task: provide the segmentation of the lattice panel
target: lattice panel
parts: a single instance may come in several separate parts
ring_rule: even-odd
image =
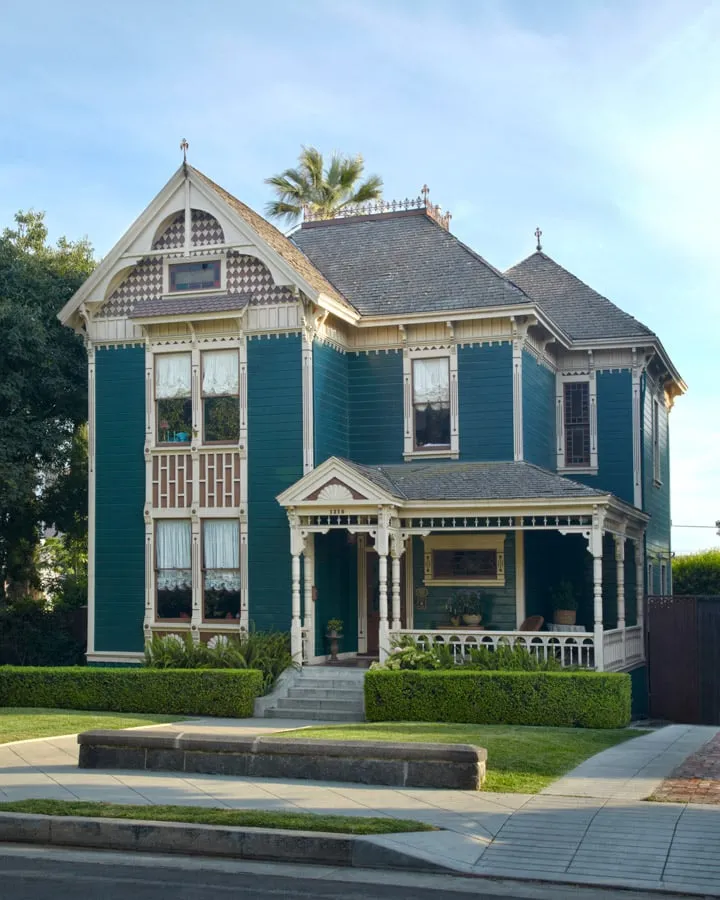
[[[155,240],[152,250],[175,248],[183,248],[185,237],[184,216],[184,212],[180,212],[174,218],[167,227],[165,231]]]
[[[227,255],[227,288],[229,293],[251,294],[251,305],[263,305],[294,302],[294,297],[287,287],[275,285],[270,272],[266,266],[257,258],[230,251]]]
[[[240,481],[240,454],[236,451],[220,451],[216,452],[201,452],[199,462],[199,507],[216,508],[239,507],[241,502]]]
[[[223,230],[219,222],[211,215],[203,211],[193,209],[191,212],[191,241],[194,246],[205,245],[215,245],[224,243],[224,235]]]
[[[161,258],[148,258],[140,261],[125,280],[121,283],[98,313],[98,317],[119,317],[128,315],[132,310],[138,301],[160,297],[162,291],[163,263]]]
[[[153,457],[152,480],[152,487],[153,507],[163,509],[188,508],[192,502],[192,459],[190,454],[168,454],[157,454]]]

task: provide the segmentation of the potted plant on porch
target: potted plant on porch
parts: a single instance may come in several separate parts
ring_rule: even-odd
[[[331,661],[336,661],[338,657],[338,642],[342,639],[343,621],[336,618],[328,620],[326,637],[330,642],[330,653]]]
[[[465,625],[472,627],[479,627],[482,621],[483,607],[482,600],[478,593],[474,592],[469,592],[464,595],[462,608],[463,612],[462,618]]]
[[[552,590],[550,594],[550,598],[554,614],[554,623],[560,625],[575,625],[578,605],[577,595],[573,586],[570,581],[564,580],[558,583]]]
[[[446,603],[446,611],[448,614],[451,626],[455,627],[459,626],[463,612],[463,602],[460,594],[453,594],[451,598]]]

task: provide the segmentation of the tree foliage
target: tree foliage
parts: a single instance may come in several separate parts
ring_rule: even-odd
[[[697,553],[675,557],[672,562],[673,588],[674,594],[691,595],[720,595],[720,549],[711,549]]]
[[[82,437],[87,416],[87,364],[82,338],[58,322],[57,313],[94,268],[92,248],[86,239],[74,242],[62,237],[55,246],[49,245],[43,212],[18,212],[14,228],[6,228],[0,235],[0,332],[3,338],[3,351],[0,355],[0,597],[18,598],[39,585],[38,556],[41,523],[56,524],[81,539],[86,527],[86,437]]]
[[[353,156],[333,153],[327,166],[322,155],[316,148],[303,146],[296,167],[286,169],[281,173],[265,180],[274,188],[277,198],[267,204],[266,211],[271,216],[293,221],[300,216],[305,208],[322,218],[330,218],[350,204],[361,203],[378,199],[382,196],[383,179],[376,175],[368,176],[363,182],[364,160],[360,154]]]

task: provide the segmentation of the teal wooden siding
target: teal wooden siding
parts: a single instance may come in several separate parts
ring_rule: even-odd
[[[348,354],[350,429],[350,455],[353,460],[365,464],[387,464],[403,462],[403,389],[402,354],[398,351]]]
[[[317,589],[317,600],[315,606],[315,654],[322,655],[330,652],[325,637],[329,618],[340,618],[344,624],[340,652],[356,652],[358,648],[357,634],[358,600],[357,545],[348,543],[346,531],[330,531],[327,535],[316,534],[315,539],[315,581]]]
[[[634,502],[633,471],[632,378],[629,369],[611,372],[597,372],[598,475],[568,475],[576,480],[598,489],[609,491],[630,504]]]
[[[545,366],[540,364],[533,355],[523,350],[522,359],[523,446],[525,460],[552,471],[556,469],[557,460],[556,449],[556,422],[555,403],[556,391],[555,374]]]
[[[129,347],[114,349],[98,349],[96,355],[96,440],[95,616],[95,651],[141,651],[143,647],[145,536],[143,513],[145,486],[144,440],[145,432],[145,347]]]
[[[347,356],[327,345],[316,341],[313,346],[314,445],[315,461],[316,466],[331,456],[349,457],[349,443],[348,382],[348,363]]]
[[[505,564],[506,584],[501,587],[492,586],[479,588],[473,587],[464,588],[460,585],[453,587],[429,586],[426,609],[414,609],[414,628],[445,628],[450,627],[449,617],[446,609],[446,603],[456,592],[473,591],[493,596],[489,621],[483,621],[483,627],[491,627],[496,630],[511,630],[516,629],[515,534],[509,531],[506,535],[505,546]],[[413,537],[413,588],[424,587],[424,543],[420,537]]]
[[[300,336],[294,334],[264,339],[250,339],[247,345],[248,367],[248,495],[249,619],[258,630],[273,628],[287,630],[290,624],[291,606],[291,564],[288,520],[285,512],[276,501],[276,496],[302,476],[302,385]]]
[[[653,394],[644,375],[641,385],[642,409],[642,458],[643,510],[651,516],[646,531],[646,548],[648,560],[653,563],[654,584],[648,586],[649,591],[659,593],[661,588],[660,579],[660,565],[665,564],[668,572],[667,579],[669,590],[671,575],[670,555],[671,549],[670,507],[669,430],[669,417],[662,398],[660,399],[659,434],[660,460],[660,485],[656,484],[654,479],[652,419],[653,415]]]
[[[458,348],[459,447],[461,459],[467,461],[513,460],[514,456],[513,431],[512,349],[509,343]]]

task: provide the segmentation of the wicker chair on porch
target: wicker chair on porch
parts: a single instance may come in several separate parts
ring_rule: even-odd
[[[544,623],[544,617],[539,615],[535,615],[527,618],[522,622],[519,628],[519,631],[524,632],[540,631]]]

